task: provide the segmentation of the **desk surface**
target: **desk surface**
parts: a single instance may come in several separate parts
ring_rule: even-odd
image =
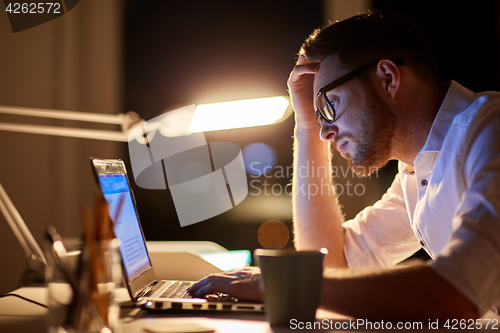
[[[236,312],[232,313],[222,312],[196,311],[170,311],[154,313],[136,308],[125,307],[121,308],[121,333],[142,332],[161,332],[163,328],[188,323],[210,328],[219,333],[279,333],[303,331],[314,332],[333,332],[335,328],[345,330],[354,328],[348,325],[357,321],[328,311],[318,310],[317,317],[321,325],[319,330],[301,330],[299,326],[288,328],[271,328],[265,320],[265,314]],[[46,332],[45,320],[48,313],[48,309],[15,297],[0,298],[0,332]],[[42,287],[24,287],[11,292],[39,302],[47,305],[47,289]],[[483,321],[492,323],[496,320],[496,331],[500,332],[500,316],[489,312],[483,317]],[[428,323],[423,323],[423,327],[415,327],[417,331],[428,330]],[[375,326],[381,323],[372,322],[372,331],[382,331]],[[357,327],[359,331],[366,331],[368,327],[364,324]],[[445,330],[449,332],[448,329],[442,328],[436,331]],[[396,322],[391,329],[396,329]]]

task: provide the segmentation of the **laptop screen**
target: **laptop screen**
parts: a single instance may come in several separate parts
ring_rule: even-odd
[[[98,178],[105,198],[108,203],[110,216],[114,223],[115,236],[121,241],[120,250],[128,278],[128,281],[132,281],[151,267],[151,265],[145,244],[138,217],[136,213],[126,175],[122,174],[99,174]],[[119,215],[117,215],[120,204],[122,200]]]

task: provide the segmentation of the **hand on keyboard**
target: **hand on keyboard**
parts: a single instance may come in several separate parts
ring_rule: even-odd
[[[196,283],[188,289],[188,292],[196,297],[203,297],[203,296],[215,293],[222,293],[227,294],[241,301],[261,302],[262,300],[259,285],[260,269],[256,268],[245,268],[245,269],[228,273],[212,274]]]

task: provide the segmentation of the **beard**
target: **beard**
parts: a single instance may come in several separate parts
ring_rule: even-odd
[[[363,113],[361,117],[361,122],[363,125],[363,132],[356,136],[350,134],[356,141],[356,149],[352,155],[347,153],[345,156],[352,171],[361,176],[365,177],[377,171],[386,164],[390,159],[392,142],[394,135],[396,124],[396,116],[390,109],[387,104],[383,102],[371,84],[367,84],[366,88],[367,97]]]

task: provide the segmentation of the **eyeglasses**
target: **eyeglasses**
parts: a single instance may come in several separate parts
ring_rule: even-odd
[[[321,88],[318,93],[316,97],[316,113],[319,117],[321,119],[329,123],[333,123],[336,118],[336,113],[335,108],[332,102],[327,99],[326,93],[341,85],[358,77],[365,73],[369,68],[380,61],[380,59],[368,63],[359,67],[335,80],[329,84]],[[399,66],[404,63],[404,59],[391,59],[395,64]]]

